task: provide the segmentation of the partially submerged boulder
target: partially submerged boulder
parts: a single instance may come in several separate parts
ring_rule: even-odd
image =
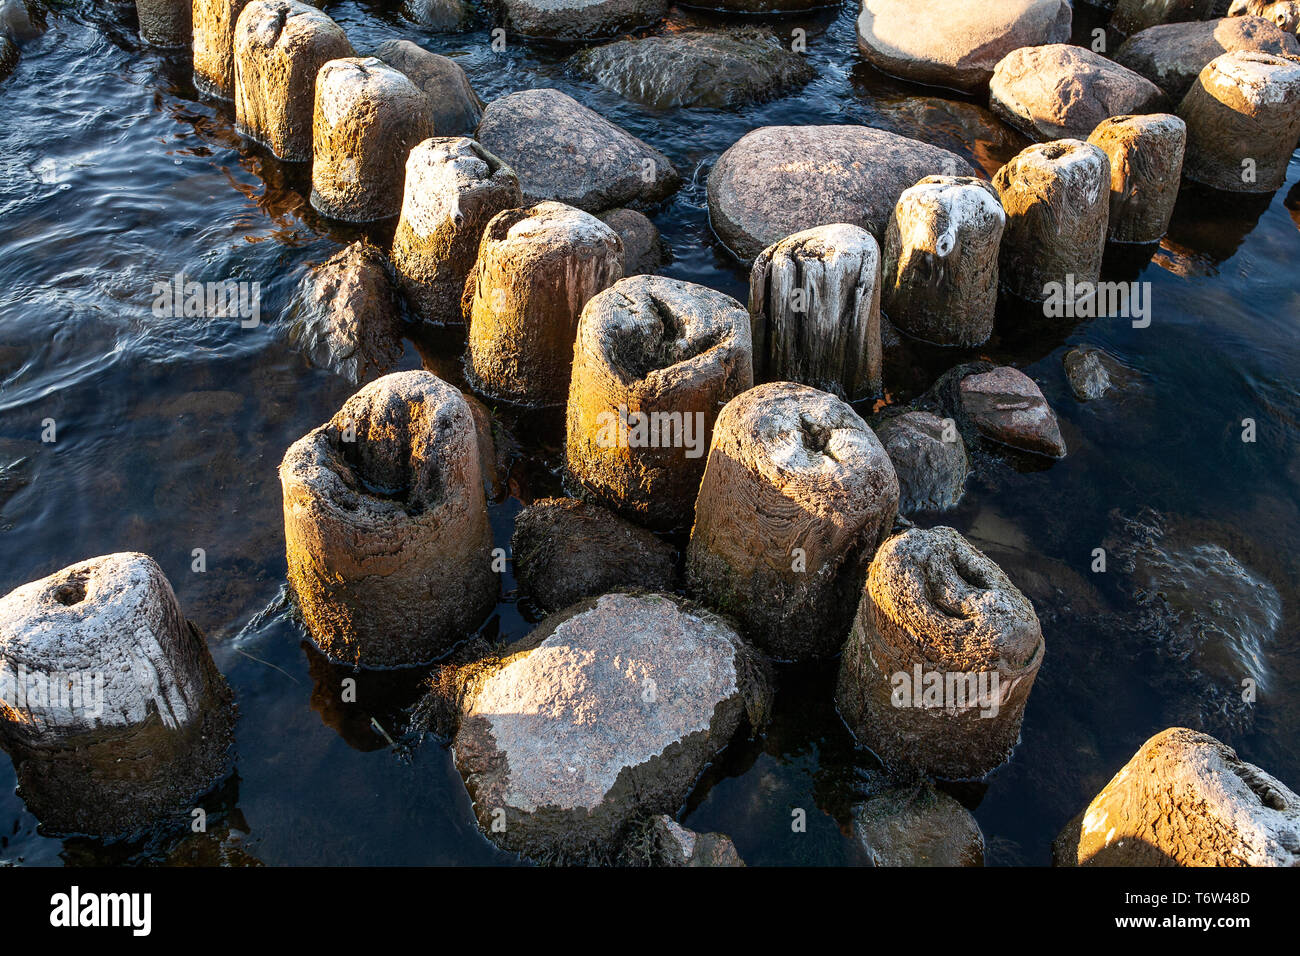
[[[1133,35],[1120,46],[1113,56],[1116,62],[1146,77],[1162,89],[1174,104],[1180,102],[1205,66],[1222,53],[1243,50],[1281,54],[1300,55],[1300,41],[1268,20],[1255,16],[1241,16],[1194,22],[1164,24],[1151,27]]]
[[[998,367],[987,372],[968,375],[960,380],[959,391],[964,413],[983,436],[993,441],[1019,449],[1056,458],[1065,457],[1066,449],[1055,414],[1035,382],[1022,372],[1010,367]]]
[[[521,590],[546,611],[554,611],[616,589],[672,591],[676,580],[676,557],[673,548],[650,532],[620,518],[599,505],[575,499],[542,499],[526,507],[516,518],[511,546],[515,576]]]
[[[1130,35],[1160,24],[1209,19],[1223,4],[1223,0],[1118,0],[1111,21],[1111,26],[1120,33]]]
[[[969,164],[955,153],[889,132],[862,126],[768,126],[750,132],[724,152],[708,175],[707,194],[711,225],[719,238],[739,259],[750,261],[768,246],[796,232],[829,223],[845,222],[868,229],[880,242],[899,195],[923,177],[936,174],[966,176],[975,174]]]
[[[634,39],[621,40],[578,53],[572,63],[585,76],[626,98],[657,109],[685,106],[725,108],[753,102],[812,78],[814,72],[803,56],[792,51],[767,30],[749,28],[726,31],[685,31]]]
[[[1232,748],[1206,734],[1176,726],[1152,736],[1085,809],[1058,837],[1052,849],[1056,866],[1117,866],[1300,867],[1300,795],[1258,767],[1242,760]]]
[[[535,632],[494,659],[473,665],[448,680],[461,714],[452,750],[474,803],[474,811],[486,835],[500,846],[541,862],[602,862],[615,857],[634,820],[643,814],[676,813],[702,772],[747,720],[760,726],[770,706],[771,692],[762,662],[723,619],[670,595],[613,593],[587,600],[549,617]]]
[[[941,511],[955,507],[962,498],[970,465],[964,442],[955,424],[924,410],[910,410],[886,417],[873,427],[890,458],[899,482],[899,513],[906,514],[924,510]]]
[[[408,40],[387,40],[376,48],[373,55],[404,74],[427,95],[434,137],[445,137],[471,133],[480,121],[485,106],[473,89],[463,68],[453,59],[429,52]]]
[[[878,867],[978,867],[984,865],[984,837],[973,815],[951,796],[924,782],[892,789],[873,796],[853,808],[853,836],[872,864]]]
[[[353,385],[361,385],[390,371],[402,354],[400,319],[383,252],[364,240],[357,240],[306,274],[287,312],[290,339],[316,367],[331,370]]]
[[[1015,50],[998,63],[989,87],[992,111],[1036,140],[1071,138],[1086,139],[1096,126],[1109,117],[1125,114],[1158,112],[1169,105],[1161,89],[1145,77],[1083,47],[1064,43]]]
[[[426,29],[438,32],[452,32],[465,28],[473,18],[473,7],[464,0],[403,0],[402,12],[409,20]]]
[[[858,46],[866,59],[883,72],[916,82],[971,92],[987,84],[999,59],[1014,50],[1035,45],[1069,41],[1073,11],[1068,0],[985,0],[976,4],[967,0],[865,0],[857,22]]]
[[[667,255],[658,229],[652,220],[638,211],[619,207],[600,213],[597,217],[616,232],[622,241],[624,250],[624,276],[630,276],[655,273],[665,262]]]
[[[667,198],[682,184],[680,175],[667,157],[565,94],[553,89],[533,89],[510,94],[488,104],[478,127],[477,140],[516,171],[526,203],[554,200],[594,213],[620,206],[648,206]]]
[[[667,8],[666,0],[498,0],[505,24],[510,31],[531,38],[572,41],[587,41],[595,37],[609,36],[651,24],[662,18]]]

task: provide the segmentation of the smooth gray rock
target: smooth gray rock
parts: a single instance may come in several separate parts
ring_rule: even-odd
[[[576,41],[614,35],[654,23],[661,19],[667,10],[667,0],[497,0],[508,30],[526,37]]]
[[[630,276],[655,273],[667,260],[666,252],[658,229],[650,219],[638,211],[619,207],[600,213],[597,217],[617,233],[622,241],[624,250],[624,276]]]
[[[880,867],[941,867],[982,866],[984,859],[984,837],[973,815],[951,796],[923,783],[902,787],[874,796],[853,808],[853,836],[873,865]]]
[[[1068,0],[922,0],[864,0],[857,22],[858,47],[866,58],[883,72],[917,82],[972,92],[987,84],[999,59],[1014,50],[1035,45],[1069,41],[1073,11]]]
[[[1162,89],[1174,104],[1178,103],[1190,88],[1203,68],[1220,54],[1236,50],[1249,50],[1278,54],[1300,55],[1300,41],[1268,20],[1254,15],[1195,22],[1165,24],[1154,26],[1136,33],[1123,43],[1113,55],[1116,62],[1146,77]]]
[[[480,120],[485,106],[473,89],[465,72],[455,60],[429,52],[407,40],[389,40],[379,45],[374,52],[375,57],[403,73],[428,95],[433,131],[432,135],[442,137],[472,132]]]
[[[814,71],[802,55],[795,53],[767,30],[748,28],[726,31],[689,31],[618,41],[576,54],[572,64],[584,75],[628,99],[659,109],[682,106],[732,107],[759,100],[812,78]]]
[[[764,248],[792,234],[824,224],[845,222],[867,228],[880,242],[899,195],[926,175],[974,176],[972,167],[955,153],[882,130],[853,125],[830,126],[767,126],[750,132],[724,152],[708,175],[707,194],[711,225],[721,241],[742,261],[752,261]]]
[[[556,200],[592,213],[620,206],[650,206],[666,198],[679,188],[682,178],[666,156],[563,93],[553,89],[536,89],[513,93],[489,104],[480,121],[476,139],[516,171],[526,203]]]
[[[353,385],[361,385],[390,371],[402,355],[400,322],[383,252],[361,239],[348,246],[305,276],[287,312],[290,325],[289,337],[314,366],[335,372]]]
[[[990,104],[995,113],[1036,140],[1070,138],[1086,139],[1097,125],[1111,116],[1159,112],[1171,106],[1159,87],[1141,75],[1087,49],[1069,44],[1053,44],[1044,46],[1022,48],[1007,55],[997,65],[990,83]]]
[[[427,30],[439,32],[453,32],[467,27],[473,16],[473,8],[463,0],[403,0],[402,11],[405,17]]]
[[[887,418],[874,428],[893,464],[900,486],[899,512],[905,514],[924,510],[941,511],[955,507],[962,498],[970,466],[964,443],[954,423],[949,423],[927,411],[915,410]]]

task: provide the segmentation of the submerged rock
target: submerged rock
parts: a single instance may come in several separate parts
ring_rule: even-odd
[[[1081,402],[1099,399],[1113,389],[1122,389],[1128,386],[1133,377],[1132,371],[1103,349],[1089,345],[1081,345],[1073,348],[1064,355],[1063,362],[1067,379],[1074,394]]]
[[[912,410],[888,417],[873,426],[894,466],[900,489],[899,512],[905,514],[925,510],[946,510],[954,507],[961,501],[970,466],[964,443],[953,422],[946,422],[928,411]]]
[[[1254,703],[1243,700],[1244,681],[1249,680],[1258,694],[1271,689],[1274,679],[1268,660],[1283,620],[1283,599],[1277,588],[1212,537],[1214,529],[1178,522],[1148,509],[1134,518],[1119,517],[1103,544],[1117,574],[1120,590],[1138,610],[1129,630],[1143,638],[1165,664],[1158,681],[1169,686],[1189,719],[1234,730],[1249,726],[1253,720]]]
[[[984,838],[976,820],[957,800],[927,784],[922,783],[896,789],[874,796],[853,808],[853,835],[873,865],[880,867],[978,867],[984,865]]]
[[[531,596],[543,610],[554,611],[619,588],[672,591],[676,577],[674,549],[648,531],[623,520],[599,505],[574,499],[544,499],[527,506],[516,518],[512,542],[514,569],[521,591]]]
[[[1248,50],[1278,54],[1300,55],[1300,41],[1267,20],[1254,15],[1195,22],[1163,24],[1151,27],[1133,35],[1120,46],[1114,56],[1116,62],[1146,77],[1162,89],[1173,103],[1178,103],[1190,88],[1203,68],[1220,54],[1236,50]]]
[[[649,205],[665,199],[679,188],[682,179],[667,157],[568,96],[554,89],[535,89],[513,93],[489,104],[479,125],[476,139],[517,173],[525,202],[556,200],[592,213],[626,205]]]
[[[1069,138],[1086,139],[1097,125],[1111,116],[1158,112],[1170,105],[1159,87],[1146,78],[1090,50],[1062,43],[1015,50],[998,63],[989,87],[992,111],[1030,136],[1042,140]]]
[[[1041,44],[1066,42],[1070,37],[1072,9],[1068,0],[985,0],[976,4],[968,0],[865,0],[857,22],[858,47],[866,58],[881,71],[913,81],[971,92],[987,83],[998,61],[1013,50]]]
[[[536,631],[497,658],[468,667],[449,680],[462,711],[453,751],[484,833],[501,847],[544,862],[601,862],[615,857],[637,815],[676,812],[708,763],[727,745],[748,716],[751,725],[760,725],[770,705],[770,687],[760,659],[721,618],[672,596],[652,594],[606,594],[550,616]]]
[[[794,233],[828,223],[845,222],[868,229],[880,242],[900,194],[926,175],[974,175],[968,163],[955,153],[892,133],[863,126],[771,126],[753,130],[724,152],[708,175],[707,192],[711,226],[722,241],[738,258],[749,262],[766,247]]]
[[[18,44],[40,37],[46,30],[46,13],[44,8],[34,0],[0,0],[0,36],[6,36]]]
[[[473,8],[463,0],[403,0],[402,11],[407,18],[422,27],[436,32],[453,32],[467,26],[473,15]]]
[[[711,31],[688,31],[615,42],[580,53],[572,60],[577,69],[603,86],[644,105],[660,109],[681,106],[731,107],[754,101],[812,78],[814,71],[802,55],[793,52],[766,30],[749,28],[723,32]]]
[[[527,37],[561,40],[584,40],[616,34],[653,23],[662,18],[667,8],[666,0],[497,0],[509,30]]]
[[[1254,765],[1241,760],[1232,748],[1204,733],[1176,726],[1151,737],[1053,844],[1054,862],[1060,866],[1263,866],[1294,867],[1300,865],[1300,797],[1281,782]]]
[[[348,246],[305,276],[287,312],[290,324],[289,337],[314,366],[335,372],[353,385],[361,385],[390,371],[403,353],[397,307],[383,252],[361,239]]]
[[[1019,370],[1008,367],[999,367],[987,372],[970,375],[960,379],[959,391],[964,413],[984,437],[1015,448],[1057,458],[1065,457],[1066,449],[1055,414],[1035,382]]]

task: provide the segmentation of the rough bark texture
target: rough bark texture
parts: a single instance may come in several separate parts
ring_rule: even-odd
[[[311,271],[303,280],[288,312],[290,339],[316,367],[332,370],[355,386],[387,373],[403,354],[396,299],[387,272],[384,253],[360,239]]]
[[[428,52],[412,42],[404,40],[390,40],[378,45],[373,55],[403,73],[427,95],[433,136],[448,137],[472,133],[481,118],[484,105],[473,89],[465,72],[453,59]]]
[[[1016,744],[1024,707],[1043,658],[1044,644],[1034,607],[994,563],[952,528],[911,529],[884,542],[873,561],[841,663],[836,699],[838,708],[856,737],[890,766],[914,769],[943,779],[981,778],[1006,760]],[[922,675],[938,674],[944,680],[982,672],[998,674],[997,715],[978,698],[943,695],[939,701],[917,705],[921,690],[894,695],[902,674],[914,685],[918,667]]]
[[[324,215],[349,222],[371,222],[396,216],[401,209],[407,156],[413,147],[433,134],[426,108],[427,96],[402,73],[373,57],[336,59],[325,64],[317,75],[313,125],[312,206]]]
[[[1146,29],[1126,40],[1115,53],[1116,62],[1145,76],[1161,88],[1175,105],[1181,101],[1201,71],[1211,60],[1225,52],[1244,50],[1281,54],[1300,55],[1300,41],[1261,16],[1219,18],[1208,21],[1160,25]]]
[[[136,0],[136,5],[141,38],[150,45],[163,48],[189,48],[192,38],[192,19],[191,0]]]
[[[239,16],[234,31],[236,126],[242,133],[269,149],[279,159],[291,161],[312,160],[312,132],[316,77],[321,67],[330,60],[354,55],[344,31],[324,13],[296,0],[252,0]]]
[[[634,588],[657,591],[673,591],[676,583],[676,556],[673,548],[648,531],[625,521],[596,504],[573,499],[544,499],[527,506],[516,518],[512,542],[514,573],[522,592],[530,596],[543,610],[554,611],[613,590]]]
[[[457,390],[426,371],[385,375],[351,397],[332,420],[291,445],[280,467],[290,582],[307,626],[320,649],[333,660],[365,666],[409,666],[436,658],[474,630],[494,605],[500,583],[490,564],[491,535],[481,478],[475,424],[468,405]]]
[[[731,297],[699,285],[656,276],[638,276],[622,280],[587,303],[579,323],[566,419],[566,460],[569,477],[630,519],[661,529],[689,527],[715,419],[724,404],[753,385],[749,313]],[[635,431],[619,428],[633,414],[665,423],[642,440]]]
[[[1122,34],[1130,35],[1159,24],[1171,23],[1206,19],[1213,16],[1218,0],[1118,0],[1110,25]]]
[[[1218,867],[1264,866],[1293,867],[1300,865],[1300,797],[1275,778],[1237,756],[1234,750],[1211,736],[1184,728],[1170,728],[1150,738],[1079,816],[1056,838],[1053,861],[1059,866],[1185,866]]]
[[[751,270],[749,306],[751,314],[756,379],[794,381],[820,388],[854,400],[883,393],[880,321],[881,262],[878,242],[862,227],[841,223],[812,228],[795,234],[768,247],[757,257]]]
[[[474,803],[474,811],[487,836],[502,847],[544,862],[601,862],[616,856],[635,818],[644,814],[675,813],[708,763],[728,744],[748,715],[751,726],[760,724],[770,705],[770,686],[760,659],[722,619],[671,595],[653,594],[606,594],[550,616],[539,628],[488,666],[467,668],[456,693],[462,701],[460,725],[454,740],[454,757]]]
[[[957,800],[927,784],[921,783],[889,790],[853,807],[853,835],[871,863],[878,867],[981,867],[984,861],[984,838],[976,820]]]
[[[1000,284],[1022,298],[1035,302],[1048,298],[1048,283],[1063,283],[1071,273],[1077,282],[1095,282],[1099,277],[1108,228],[1110,168],[1106,154],[1098,147],[1072,139],[1027,147],[998,172],[994,180],[1007,219],[999,256]]]
[[[235,83],[234,38],[236,21],[249,0],[192,0],[194,85],[201,93],[225,100],[233,100]]]
[[[866,58],[883,72],[917,82],[972,92],[987,84],[999,59],[1020,47],[1069,41],[1073,11],[1068,0],[952,0],[865,0],[857,22],[858,47]]]
[[[986,372],[969,375],[961,379],[958,389],[964,415],[985,438],[1019,449],[1057,458],[1064,457],[1066,450],[1055,414],[1035,382],[1019,370],[1009,367],[998,367]]]
[[[594,38],[615,35],[657,22],[666,12],[667,0],[493,0],[510,31],[527,37],[560,40],[588,41]]]
[[[1184,172],[1189,179],[1229,192],[1268,193],[1284,185],[1290,158],[1300,134],[1300,58],[1239,50],[1221,55],[1206,65],[1180,105],[1177,113],[1187,125],[1187,145]]]
[[[553,89],[534,89],[514,93],[489,103],[477,130],[477,139],[517,171],[525,201],[557,200],[593,213],[619,206],[650,206],[666,198],[679,188],[682,179],[667,157],[563,93]]]
[[[1103,121],[1089,137],[1088,142],[1107,153],[1111,173],[1108,224],[1108,238],[1115,242],[1149,243],[1158,241],[1167,231],[1178,195],[1186,141],[1186,125],[1175,115],[1162,113],[1137,116],[1118,116]]]
[[[998,63],[990,84],[990,104],[993,112],[1034,139],[1086,138],[1103,119],[1122,114],[1155,112],[1170,105],[1161,90],[1147,78],[1087,49],[1069,44],[1054,44],[1045,46],[1022,48],[1011,53]]]
[[[475,266],[465,286],[469,320],[466,372],[477,390],[500,399],[527,405],[554,405],[566,401],[579,315],[590,298],[623,277],[623,248],[618,235],[594,216],[559,202],[543,202],[529,208],[507,210],[492,218],[484,231]]]
[[[935,344],[968,347],[983,344],[992,333],[998,294],[998,255],[1006,220],[996,189],[975,177],[927,177],[900,195],[884,239],[883,310],[894,326],[913,336]]]
[[[865,126],[843,125],[839,126],[770,126],[751,131],[728,149],[708,173],[707,194],[711,226],[719,238],[737,257],[749,263],[766,247],[794,233],[828,223],[846,222],[866,228],[880,241],[899,195],[926,175],[974,175],[973,169],[958,154],[902,136]]]
[[[472,271],[486,225],[496,214],[523,204],[516,173],[471,138],[457,137],[428,139],[412,149],[406,162],[405,191],[392,249],[392,261],[400,285],[415,313],[433,324],[459,324],[463,321],[462,304],[467,275]]]
[[[880,543],[892,528],[898,507],[898,482],[884,447],[855,411],[836,396],[788,381],[754,387],[728,403],[718,418],[695,509],[696,517],[687,554],[687,584],[690,595],[738,621],[742,634],[778,659],[801,660],[836,655],[845,639],[867,566]]]
[[[802,55],[795,53],[769,31],[753,28],[725,31],[686,31],[614,42],[577,54],[572,62],[575,68],[596,82],[626,98],[656,109],[689,106],[728,108],[754,102],[812,78],[814,71]]]
[[[168,581],[152,558],[139,553],[120,553],[86,560],[15,590],[0,600],[0,679],[4,691],[0,705],[0,742],[13,758],[21,795],[46,830],[120,837],[187,809],[191,801],[229,771],[234,719],[233,695],[214,664],[200,631],[184,619]],[[67,696],[70,684],[83,694],[55,698],[48,691],[54,685]],[[17,677],[26,677],[23,700],[12,683]]]
[[[951,427],[936,415],[923,410],[906,410],[899,414],[881,413],[881,422],[872,424],[894,467],[900,488],[899,513],[906,514],[927,510],[945,510],[955,507],[962,498],[970,466],[964,442],[954,422]]]

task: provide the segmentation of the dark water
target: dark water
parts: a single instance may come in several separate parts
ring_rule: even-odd
[[[0,767],[0,860],[30,863],[151,861],[289,864],[512,863],[478,834],[460,778],[438,741],[391,749],[418,694],[418,672],[361,675],[359,704],[336,704],[342,671],[327,665],[277,603],[285,571],[277,466],[289,443],[330,416],[350,391],[337,377],[311,368],[287,344],[279,316],[305,269],[356,236],[316,217],[303,198],[304,169],[284,167],[239,139],[227,112],[196,97],[185,58],[142,48],[129,4],[65,2],[0,92],[0,593],[88,556],[123,550],[150,552],[166,570],[188,615],[202,628],[240,703],[237,774],[208,799],[209,833],[156,833],[118,844],[44,838],[17,796],[8,759]],[[999,337],[976,353],[906,352],[892,358],[891,399],[910,400],[948,366],[979,355],[1024,367],[1057,409],[1071,454],[1048,467],[988,461],[957,511],[917,521],[952,524],[995,558],[1036,603],[1048,646],[1015,757],[983,786],[956,790],[980,820],[992,864],[1047,863],[1051,839],[1149,735],[1176,721],[1211,730],[1292,787],[1300,789],[1296,569],[1300,469],[1299,324],[1300,164],[1293,160],[1286,189],[1260,201],[1185,193],[1165,246],[1150,257],[1113,255],[1108,275],[1152,283],[1152,326],[1102,318],[1046,334],[1020,331],[1014,314],[1000,316]],[[565,74],[562,53],[514,46],[493,54],[486,27],[454,37],[426,36],[377,3],[326,4],[360,51],[398,35],[459,58],[484,100],[531,86],[558,86],[669,154],[688,182],[654,217],[676,257],[665,273],[744,297],[747,274],[711,236],[705,208],[704,179],[716,156],[749,129],[766,124],[864,123],[900,129],[959,150],[990,172],[1024,144],[971,108],[916,99],[935,94],[876,74],[855,53],[852,9],[780,25],[805,28],[818,78],[794,95],[741,110],[646,111]],[[884,785],[874,757],[856,748],[831,707],[834,667],[784,670],[774,724],[761,740],[728,749],[686,804],[686,825],[729,833],[750,864],[852,862],[847,813],[856,797]],[[500,546],[523,502],[558,492],[559,416],[501,417],[518,445],[506,491],[491,509]],[[264,324],[249,330],[228,319],[156,319],[151,311],[153,285],[183,270],[191,279],[261,281]],[[1106,348],[1134,371],[1134,388],[1084,406],[1071,396],[1060,364],[1067,347],[1084,342]],[[1142,519],[1167,577],[1137,588],[1118,565]],[[460,382],[457,339],[408,342],[401,368],[427,367]],[[484,629],[491,638],[520,637],[533,625],[506,581],[506,597]],[[1248,629],[1258,658],[1249,663],[1212,642]],[[1261,696],[1251,708],[1233,705],[1241,676],[1260,676]],[[1106,575],[1091,573],[1092,550],[1104,544],[1117,555]],[[1248,577],[1222,578],[1215,548],[1231,553]],[[1257,442],[1240,441],[1242,418],[1257,421]],[[807,810],[807,833],[791,832],[793,809]],[[1251,594],[1279,612],[1266,627]],[[193,549],[206,549],[207,572],[191,571]],[[41,443],[42,422],[56,420],[57,442]],[[1080,9],[1076,37],[1088,37],[1089,13]]]

